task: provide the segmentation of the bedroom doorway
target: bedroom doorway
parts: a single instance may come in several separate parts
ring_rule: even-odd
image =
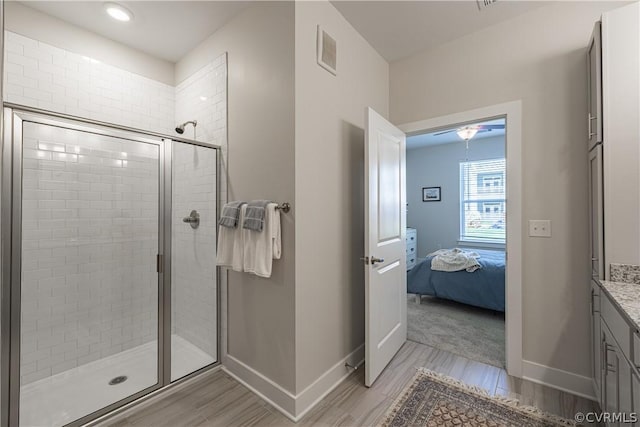
[[[409,229],[407,251],[409,255],[407,285],[408,298],[407,305],[408,339],[501,368],[506,367],[505,344],[505,267],[506,213],[505,117],[432,130],[407,137],[407,225]]]
[[[407,283],[408,339],[416,341],[493,365],[506,368],[509,375],[522,377],[521,237],[518,232],[521,227],[521,102],[517,101],[402,125],[399,127],[407,133]],[[432,267],[434,257],[438,257],[436,265]]]

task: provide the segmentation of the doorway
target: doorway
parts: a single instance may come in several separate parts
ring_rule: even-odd
[[[508,181],[506,187],[505,260],[508,260],[505,270],[505,332],[506,350],[505,361],[508,374],[517,377],[522,377],[522,238],[521,234],[522,224],[522,198],[521,194],[522,182],[521,113],[521,101],[515,101],[405,124],[398,127],[410,136],[461,127],[465,125],[503,118],[505,122],[505,170]]]
[[[408,228],[407,253],[407,288],[408,296],[407,319],[408,339],[501,368],[505,368],[505,277],[506,201],[505,120],[503,117],[428,131],[407,137],[407,224]]]

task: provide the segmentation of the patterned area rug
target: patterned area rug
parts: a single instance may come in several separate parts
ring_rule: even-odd
[[[455,302],[428,296],[422,296],[420,305],[415,301],[415,297],[412,293],[408,298],[408,339],[488,364],[499,367],[505,367],[505,326],[504,313],[496,312]]]
[[[402,392],[383,418],[382,427],[395,427],[423,426],[432,427],[464,426],[493,427],[536,427],[559,426],[575,426],[574,422],[541,411],[536,408],[519,404],[517,400],[488,395],[483,389],[469,386],[454,379],[420,367],[413,380]]]

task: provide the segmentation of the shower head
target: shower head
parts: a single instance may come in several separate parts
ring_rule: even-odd
[[[175,129],[175,131],[179,134],[183,134],[185,129],[185,126],[189,124],[191,124],[194,126],[194,130],[197,125],[197,121],[195,120],[191,121],[188,121],[182,124],[178,125]]]

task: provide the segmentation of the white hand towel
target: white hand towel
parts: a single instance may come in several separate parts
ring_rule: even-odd
[[[243,272],[243,237],[242,228],[240,225],[234,228],[219,226],[218,233],[217,264],[222,267],[226,267],[239,272]],[[240,206],[240,211],[238,224],[242,224],[244,217],[247,204]]]
[[[271,276],[273,259],[280,259],[281,255],[281,240],[280,211],[276,209],[277,203],[269,203],[266,208],[265,215],[265,222],[263,230],[259,232],[242,228],[244,250],[243,253],[243,264],[245,272],[254,274],[258,276],[268,278]]]

